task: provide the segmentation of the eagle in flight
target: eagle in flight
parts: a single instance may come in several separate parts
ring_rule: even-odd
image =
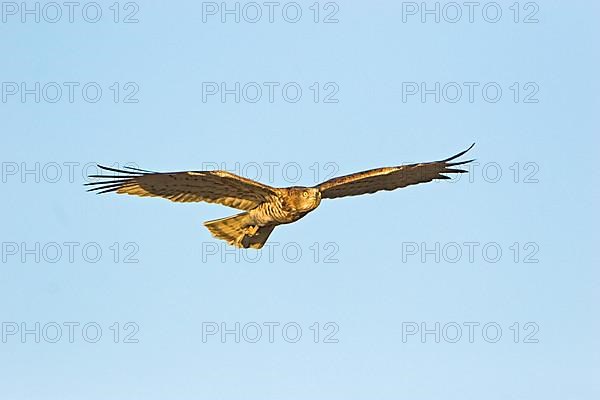
[[[467,149],[449,158],[438,161],[374,169],[334,178],[313,187],[298,187],[276,188],[222,170],[172,172],[160,173],[129,167],[123,170],[97,165],[102,170],[118,173],[119,175],[92,175],[88,177],[100,180],[85,184],[93,187],[87,191],[95,191],[99,194],[113,192],[140,196],[161,197],[177,202],[203,202],[216,203],[245,211],[236,215],[203,223],[213,236],[226,241],[231,245],[242,248],[262,248],[274,228],[279,225],[295,222],[318,207],[322,199],[331,199],[341,197],[368,194],[383,190],[392,190],[437,179],[451,179],[446,174],[464,173],[468,171],[456,167],[474,160],[454,161],[472,148],[474,144]]]

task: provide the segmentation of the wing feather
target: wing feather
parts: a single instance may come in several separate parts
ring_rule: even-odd
[[[322,198],[334,198],[374,193],[383,190],[393,190],[411,185],[422,183],[429,182],[435,179],[452,179],[447,174],[463,173],[467,172],[466,170],[452,167],[459,166],[470,162],[474,160],[454,162],[450,162],[463,155],[475,145],[473,144],[467,149],[455,155],[444,160],[432,162],[374,169],[339,177],[331,179],[320,184],[316,187],[321,191]]]
[[[99,194],[113,192],[148,197],[161,197],[177,202],[203,202],[216,203],[243,210],[250,210],[268,200],[271,196],[276,195],[276,189],[252,180],[224,171],[187,171],[181,172],[159,173],[133,168],[123,170],[97,165],[102,170],[116,173],[119,175],[90,175],[90,178],[100,179],[98,181],[87,183],[86,186],[93,186],[87,191],[95,191]]]

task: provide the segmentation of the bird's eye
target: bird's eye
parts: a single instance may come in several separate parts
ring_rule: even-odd
[[[303,197],[308,197],[308,192],[306,191],[303,192]]]

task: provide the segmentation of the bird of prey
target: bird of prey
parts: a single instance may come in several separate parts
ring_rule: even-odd
[[[215,203],[242,210],[240,214],[203,223],[213,236],[226,241],[231,245],[242,248],[262,248],[274,228],[279,225],[295,222],[318,207],[322,199],[328,199],[374,193],[383,190],[389,191],[415,184],[429,182],[435,179],[451,179],[447,174],[464,173],[468,171],[456,167],[474,160],[454,161],[472,148],[474,144],[467,149],[451,157],[438,161],[374,169],[334,178],[312,187],[296,187],[276,188],[222,170],[171,172],[160,173],[129,167],[124,170],[111,168],[98,165],[102,170],[113,172],[120,175],[90,175],[90,178],[100,179],[86,184],[92,186],[88,191],[95,191],[99,194],[113,192],[141,196],[161,197],[176,202],[203,202]]]

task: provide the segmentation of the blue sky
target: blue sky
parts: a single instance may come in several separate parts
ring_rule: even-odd
[[[0,377],[2,392],[7,399],[196,398],[326,398],[503,399],[507,398],[586,399],[598,397],[599,352],[597,227],[598,69],[598,6],[595,2],[479,3],[469,20],[469,8],[439,3],[439,22],[417,2],[280,2],[269,23],[269,8],[261,2],[258,22],[255,3],[239,3],[239,23],[217,3],[184,1],[171,4],[147,1],[135,3],[98,2],[78,4],[70,23],[68,7],[39,4],[39,23],[17,3],[2,2],[0,79],[2,263],[0,277]],[[214,240],[201,222],[233,214],[235,210],[209,204],[177,204],[162,200],[86,193],[83,186],[95,163],[169,171],[213,168],[216,164],[276,186],[311,185],[330,176],[376,167],[446,158],[475,142],[470,155],[478,160],[467,176],[374,195],[326,201],[303,221],[277,228],[263,251],[236,252]]]

